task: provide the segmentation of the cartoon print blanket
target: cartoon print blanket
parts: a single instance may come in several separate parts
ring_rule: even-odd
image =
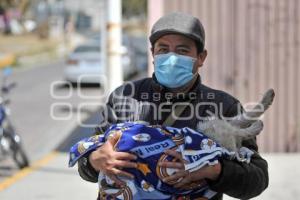
[[[215,165],[221,157],[226,157],[230,159],[234,159],[235,153],[227,150],[223,148],[218,144],[203,134],[186,127],[180,129],[172,127],[156,126],[151,126],[144,123],[134,122],[127,122],[125,123],[112,125],[103,135],[98,135],[88,138],[83,139],[70,148],[70,154],[69,167],[74,166],[79,158],[96,149],[104,143],[109,135],[119,132],[120,137],[114,148],[118,151],[134,153],[138,158],[136,161],[138,165],[138,169],[126,169],[126,171],[134,175],[134,180],[123,179],[126,183],[125,187],[119,188],[115,187],[112,180],[100,173],[98,178],[100,199],[105,199],[130,200],[135,199],[139,200],[144,199],[174,199],[175,196],[189,196],[190,198],[202,196],[205,199],[211,199],[216,193],[208,188],[208,185],[205,183],[191,190],[180,190],[175,188],[171,185],[161,181],[163,178],[173,174],[177,171],[174,169],[160,167],[157,165],[158,161],[167,160],[171,162],[174,158],[163,153],[167,149],[174,149],[182,153],[183,157],[187,162],[185,169],[191,172],[196,170],[206,165]],[[253,152],[244,147],[241,151],[242,156],[248,163]]]

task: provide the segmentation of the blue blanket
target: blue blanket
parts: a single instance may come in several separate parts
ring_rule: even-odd
[[[185,169],[192,172],[206,165],[215,165],[221,157],[233,158],[236,152],[230,152],[225,149],[202,133],[198,132],[186,127],[181,129],[172,127],[156,126],[151,126],[144,123],[134,122],[127,122],[125,123],[112,125],[103,135],[98,135],[82,140],[70,148],[70,154],[69,167],[74,166],[79,158],[96,149],[104,143],[109,135],[119,131],[120,137],[115,146],[117,151],[134,153],[138,158],[136,161],[138,165],[138,169],[126,169],[127,172],[131,173],[135,176],[134,180],[123,179],[126,183],[126,187],[120,188],[114,187],[113,181],[103,174],[99,173],[99,188],[101,199],[135,199],[139,200],[144,199],[174,199],[175,196],[190,196],[191,200],[194,197],[204,197],[206,200],[212,198],[216,193],[208,188],[208,184],[204,184],[192,190],[178,190],[171,185],[160,181],[165,177],[171,175],[177,171],[175,169],[165,168],[157,166],[158,161],[164,160],[173,161],[174,158],[163,153],[167,149],[173,149],[182,153],[183,157],[187,162]]]

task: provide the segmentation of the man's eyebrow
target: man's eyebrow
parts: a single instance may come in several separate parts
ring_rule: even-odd
[[[168,45],[167,44],[159,43],[156,45],[159,47],[168,47]]]
[[[182,44],[181,45],[177,45],[176,48],[183,48],[181,47],[190,49],[192,48],[188,45]]]

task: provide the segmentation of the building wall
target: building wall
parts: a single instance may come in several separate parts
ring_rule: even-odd
[[[188,13],[198,17],[202,22],[206,31],[206,47],[208,51],[208,57],[205,64],[200,71],[203,81],[210,86],[227,91],[237,97],[243,104],[258,101],[264,92],[269,88],[274,88],[276,93],[275,101],[272,107],[264,116],[265,128],[258,138],[258,142],[261,151],[268,152],[291,152],[300,150],[300,105],[297,103],[300,102],[300,25],[300,1],[296,0],[240,0],[149,0],[149,23],[150,27],[161,15],[174,11],[180,11]]]

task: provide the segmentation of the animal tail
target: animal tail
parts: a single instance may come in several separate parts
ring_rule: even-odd
[[[250,124],[258,118],[269,108],[273,101],[275,96],[275,93],[273,89],[270,89],[266,91],[263,97],[260,102],[256,105],[250,110],[243,113],[239,115],[229,122],[231,125],[236,126],[243,128],[247,127]]]

